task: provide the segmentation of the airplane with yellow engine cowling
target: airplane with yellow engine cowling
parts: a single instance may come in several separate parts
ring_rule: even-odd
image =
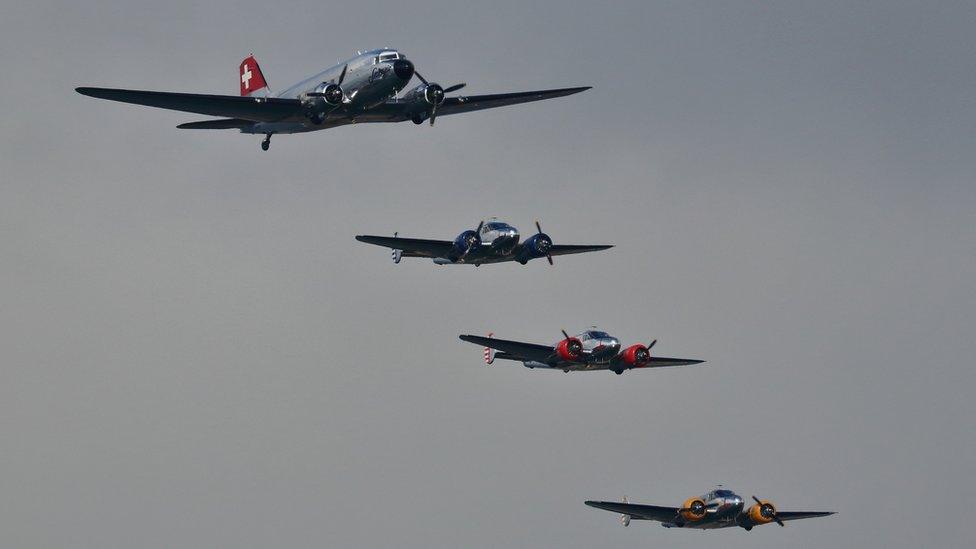
[[[718,488],[701,496],[689,498],[679,507],[673,507],[637,504],[630,503],[625,496],[622,502],[598,501],[586,501],[585,505],[621,514],[620,519],[623,526],[628,526],[632,520],[647,520],[660,522],[664,527],[674,528],[714,529],[732,527],[740,527],[748,531],[757,526],[774,522],[783,527],[787,521],[826,516],[836,513],[824,511],[780,511],[769,501],[752,496],[753,503],[747,507],[744,499],[730,490]]]

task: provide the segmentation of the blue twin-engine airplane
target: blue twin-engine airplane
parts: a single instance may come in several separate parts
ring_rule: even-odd
[[[590,87],[578,87],[498,94],[447,97],[447,94],[464,88],[466,84],[460,83],[445,88],[424,78],[401,52],[387,47],[363,52],[273,95],[255,58],[249,55],[240,65],[240,96],[179,93],[91,87],[75,88],[79,93],[98,98],[224,118],[187,123],[177,126],[184,129],[237,129],[243,133],[266,135],[261,148],[268,151],[272,135],[310,132],[355,123],[412,121],[419,125],[427,119],[432,126],[437,116],[455,114],[547,99],[579,93]],[[421,83],[401,96],[399,92],[404,89],[415,75]]]
[[[832,511],[778,511],[771,502],[752,496],[754,503],[747,507],[744,499],[730,490],[718,488],[702,496],[689,498],[679,507],[658,506],[628,503],[626,496],[622,502],[598,501],[586,501],[585,505],[621,514],[620,519],[623,526],[628,526],[632,520],[647,520],[660,522],[664,527],[675,528],[714,529],[732,527],[739,527],[749,531],[756,526],[774,522],[781,526],[787,521],[833,515]]]
[[[402,257],[415,257],[428,258],[438,265],[467,264],[479,265],[514,261],[524,264],[533,259],[545,257],[552,266],[553,256],[583,253],[608,249],[613,245],[555,245],[549,235],[543,233],[539,221],[534,222],[538,232],[521,242],[518,230],[511,225],[496,218],[491,218],[480,222],[474,230],[469,229],[462,232],[453,240],[436,240],[409,238],[363,235],[355,236],[358,241],[391,248],[394,262],[399,263]]]

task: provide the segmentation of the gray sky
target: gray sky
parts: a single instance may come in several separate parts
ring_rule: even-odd
[[[974,426],[976,280],[976,45],[973,2],[628,2],[606,7],[597,2],[385,3],[4,2],[0,18],[4,97],[0,153],[0,374],[0,540],[8,547],[606,547],[723,545],[727,547],[961,547],[972,541]],[[276,90],[365,47],[401,47],[424,75],[446,84],[468,81],[470,94],[594,84],[585,94],[538,104],[440,119],[437,126],[371,125],[275,139],[270,153],[259,151],[260,137],[174,129],[200,117],[93,100],[73,93],[75,85],[95,85],[234,94],[238,61],[253,50]],[[610,252],[492,268],[439,268],[421,260],[392,265],[387,251],[353,241],[359,232],[449,238],[487,215],[499,215],[527,231],[537,216],[558,243],[616,243]],[[702,368],[569,375],[481,363],[481,349],[456,340],[464,331],[547,342],[594,323],[630,342],[659,338],[657,353],[708,359]],[[669,531],[649,523],[620,528],[613,515],[584,507],[583,499],[630,497],[643,503],[676,504],[717,484],[771,499],[782,509],[833,509],[839,516],[752,531]]]

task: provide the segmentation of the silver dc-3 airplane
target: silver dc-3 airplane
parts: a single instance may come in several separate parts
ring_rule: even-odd
[[[774,505],[768,501],[752,496],[753,504],[746,508],[744,499],[730,490],[719,488],[704,495],[687,499],[680,507],[655,506],[629,503],[625,496],[622,502],[596,501],[586,501],[585,505],[622,514],[620,519],[623,526],[629,526],[631,520],[645,520],[658,521],[666,528],[681,528],[712,529],[732,527],[740,527],[748,531],[757,526],[774,522],[782,526],[787,521],[831,515],[835,512],[778,511]]]
[[[436,265],[467,264],[476,265],[514,261],[525,265],[529,260],[545,257],[552,266],[553,256],[583,253],[608,249],[613,245],[555,245],[550,237],[542,231],[539,221],[534,222],[538,232],[520,243],[520,235],[516,228],[494,217],[479,223],[476,229],[463,231],[453,241],[401,238],[395,233],[393,237],[363,235],[355,236],[358,241],[391,248],[394,263],[399,263],[402,257],[415,257],[430,258]]]
[[[520,361],[527,367],[569,371],[611,370],[618,375],[629,369],[690,365],[705,362],[700,360],[651,356],[650,349],[656,344],[657,339],[647,345],[637,344],[622,349],[619,340],[605,332],[593,328],[571,337],[563,330],[564,339],[553,345],[542,345],[494,338],[492,333],[487,337],[472,335],[459,335],[460,340],[484,346],[484,361],[490,365],[497,359]]]
[[[237,129],[242,133],[263,134],[262,150],[269,150],[271,135],[309,132],[355,123],[412,121],[417,125],[427,120],[433,125],[436,117],[541,100],[574,94],[590,88],[578,87],[499,94],[447,97],[447,94],[465,87],[463,82],[446,88],[425,79],[402,53],[394,49],[382,48],[361,53],[298,83],[275,95],[271,94],[267,81],[253,55],[244,59],[240,65],[240,96],[198,94],[88,87],[75,88],[78,93],[97,98],[225,118],[180,124],[181,129]],[[421,83],[401,96],[399,94],[415,75]]]

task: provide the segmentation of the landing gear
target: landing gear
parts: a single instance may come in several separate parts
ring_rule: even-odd
[[[263,151],[265,151],[269,150],[271,137],[272,135],[271,133],[267,133],[265,138],[261,143],[261,147]]]
[[[414,114],[411,119],[414,124],[419,125],[423,123],[425,118],[422,114],[418,113],[419,114]]]
[[[620,375],[625,371],[622,369],[614,369],[612,370],[615,374]]]

